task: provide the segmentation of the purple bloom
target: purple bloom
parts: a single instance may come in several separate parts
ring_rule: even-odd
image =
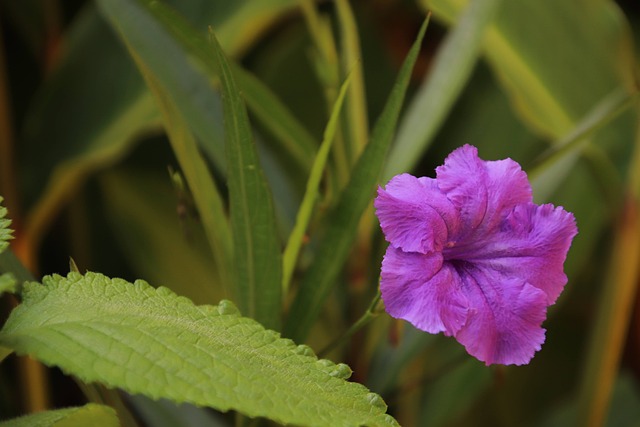
[[[405,319],[424,331],[454,336],[473,356],[487,364],[527,364],[545,340],[545,331],[541,326],[546,316],[546,308],[555,302],[567,281],[562,265],[577,229],[573,215],[551,204],[539,205],[532,203],[532,191],[526,175],[514,160],[484,161],[479,158],[475,147],[466,145],[450,153],[443,166],[437,167],[435,179],[402,174],[391,179],[385,189],[379,188],[375,202],[376,212],[389,245],[382,264],[381,279],[381,293],[388,313],[395,318]]]

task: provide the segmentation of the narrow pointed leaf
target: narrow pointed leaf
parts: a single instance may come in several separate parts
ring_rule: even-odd
[[[265,329],[253,319],[242,317],[230,302],[224,301],[217,306],[198,306],[164,288],[154,288],[141,280],[132,284],[120,279],[111,279],[96,273],[69,273],[68,277],[54,276],[45,277],[42,284],[31,282],[25,285],[21,304],[11,314],[0,334],[0,345],[12,348],[20,354],[28,354],[50,366],[56,366],[86,382],[97,382],[133,393],[224,410],[235,409],[253,417],[267,417],[279,422],[300,425],[398,425],[393,418],[385,414],[386,406],[380,397],[359,384],[346,381],[351,371],[347,366],[317,359],[308,347],[295,345],[291,340],[280,338],[278,333]]]
[[[296,222],[288,240],[283,256],[283,291],[286,292],[289,286],[290,280],[296,263],[306,230],[312,216],[312,210],[319,193],[319,186],[322,178],[329,153],[336,134],[339,119],[342,106],[352,76],[351,74],[343,84],[335,104],[330,118],[324,133],[323,140],[310,172],[304,196],[296,217]]]
[[[337,204],[327,221],[327,231],[316,253],[314,262],[305,276],[292,306],[285,328],[285,334],[295,340],[300,341],[305,339],[313,323],[319,314],[325,301],[336,282],[356,236],[358,223],[364,211],[371,201],[393,136],[413,67],[428,23],[428,18],[424,23],[401,69],[386,105],[373,130],[370,141],[357,162],[348,185],[343,191]]]
[[[119,427],[120,423],[115,411],[108,406],[90,403],[84,406],[41,412],[28,415],[2,422],[0,422],[0,427],[79,427],[83,426],[106,427]]]
[[[281,298],[281,250],[278,238],[271,194],[258,157],[245,105],[226,57],[212,31],[211,44],[218,69],[222,93],[225,122],[226,147],[231,224],[234,238],[234,258],[236,288],[240,308],[249,316],[254,318],[267,327],[278,329],[280,324]]]

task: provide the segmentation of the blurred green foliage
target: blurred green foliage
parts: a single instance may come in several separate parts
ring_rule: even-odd
[[[152,12],[129,16],[109,1],[39,2],[0,0],[0,191],[16,232],[13,250],[36,275],[67,272],[68,255],[84,270],[164,285],[198,303],[213,303],[232,294],[211,251],[217,224],[206,211],[157,100],[140,73],[144,66],[182,121],[175,126],[198,157],[200,173],[213,177],[211,184],[224,204],[230,200],[227,185],[234,172],[225,166],[225,139],[230,137],[220,96],[221,84],[207,62],[214,52],[206,42],[210,25],[220,42],[247,107],[260,166],[269,185],[277,228],[267,232],[282,250],[295,221],[311,166],[343,80],[352,71],[352,80],[289,292],[282,296],[287,331],[294,330],[303,313],[313,325],[307,342],[318,351],[349,327],[365,310],[376,290],[383,243],[371,210],[365,210],[335,274],[314,313],[296,300],[329,234],[337,206],[376,123],[428,9],[433,12],[382,177],[405,171],[428,176],[451,150],[467,142],[478,147],[482,159],[514,158],[530,174],[537,202],[551,202],[575,213],[580,231],[567,258],[568,287],[548,315],[546,344],[527,367],[484,367],[448,338],[428,335],[382,316],[330,356],[353,367],[354,378],[384,397],[393,416],[406,426],[536,426],[575,425],[640,426],[640,302],[638,295],[640,255],[640,137],[638,133],[638,49],[640,10],[634,2],[603,0],[497,0],[351,1],[319,2],[287,0],[241,1],[166,1],[189,32],[178,34],[153,13],[153,2],[118,1],[132,8],[149,3]],[[56,408],[84,402],[71,381],[49,370],[37,382],[42,390],[15,394],[26,382],[27,371],[11,358],[0,374],[0,414],[4,419],[24,413],[39,392]],[[144,421],[158,404],[175,426],[207,418],[164,403],[133,400],[131,405]],[[232,419],[212,418],[209,425],[231,425]],[[182,186],[172,177],[183,176],[187,184]]]

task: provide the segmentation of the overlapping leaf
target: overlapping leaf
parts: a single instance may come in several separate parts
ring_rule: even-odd
[[[90,403],[82,407],[78,407],[55,410],[36,413],[17,418],[0,423],[0,427],[80,427],[89,425],[95,427],[119,427],[120,423],[115,411],[108,406]]]
[[[252,319],[242,317],[230,302],[224,301],[217,306],[198,306],[164,288],[155,289],[140,280],[133,284],[120,279],[110,279],[97,273],[70,273],[67,277],[56,276],[46,277],[42,284],[32,282],[25,285],[22,295],[23,303],[14,310],[0,333],[0,345],[11,348],[20,354],[30,354],[48,365],[57,366],[87,382],[96,382],[156,398],[162,398],[225,410],[236,409],[252,417],[262,416],[284,423],[304,425],[398,425],[393,418],[385,414],[386,406],[380,397],[359,384],[346,381],[352,372],[347,366],[317,359],[308,347],[295,345],[291,340],[280,338],[276,332],[265,329]]]

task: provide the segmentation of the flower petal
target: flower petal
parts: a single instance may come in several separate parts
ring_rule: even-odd
[[[456,209],[442,192],[438,188],[434,180],[429,178],[417,178],[408,174],[402,174],[395,177],[386,185],[386,189],[379,188],[377,197],[374,204],[381,226],[386,238],[392,246],[408,252],[416,252],[425,253],[442,250],[450,232],[456,234],[459,222]]]
[[[530,203],[516,207],[501,225],[500,231],[486,240],[478,243],[475,253],[468,253],[466,259],[481,267],[496,270],[507,276],[516,277],[544,291],[547,296],[547,305],[553,304],[562,291],[568,279],[563,270],[563,265],[573,238],[578,233],[574,216],[560,207],[556,208],[550,204],[538,206]]]
[[[536,351],[540,350],[545,338],[545,330],[541,327],[546,315],[546,293],[520,279],[501,275],[495,271],[478,268],[470,263],[461,263],[456,267],[463,281],[465,293],[470,305],[470,312],[468,321],[455,336],[458,341],[463,344],[470,354],[489,365],[494,363],[507,365],[512,364],[520,365],[528,363]]]
[[[466,298],[461,291],[461,280],[453,268],[442,262],[442,257],[440,253],[425,254],[415,253],[406,253],[401,250],[390,246],[387,250],[382,264],[380,288],[386,311],[393,317],[403,319],[408,321],[418,328],[431,333],[445,332],[446,335],[453,335],[466,323],[468,308]]]
[[[478,235],[490,233],[509,212],[517,204],[532,202],[532,191],[526,175],[515,160],[507,159],[496,161],[484,161],[480,159],[476,148],[468,144],[453,151],[446,159],[443,166],[436,168],[438,186],[461,212],[461,219],[464,225],[460,239],[468,239],[471,234]]]

